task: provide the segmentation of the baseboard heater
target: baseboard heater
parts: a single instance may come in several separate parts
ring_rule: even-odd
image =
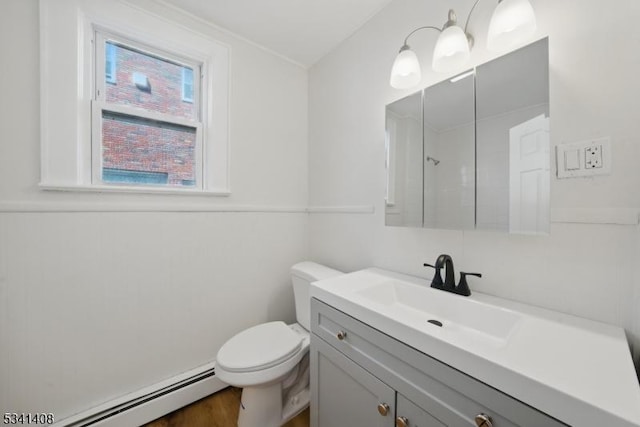
[[[215,366],[209,364],[164,381],[155,385],[104,404],[55,423],[53,427],[124,427],[139,426],[216,392],[228,386],[215,377]]]

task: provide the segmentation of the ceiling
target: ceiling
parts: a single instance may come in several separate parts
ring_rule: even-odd
[[[392,0],[213,0],[163,0],[167,3],[171,4],[264,47],[306,67],[312,65],[350,36],[362,25]]]

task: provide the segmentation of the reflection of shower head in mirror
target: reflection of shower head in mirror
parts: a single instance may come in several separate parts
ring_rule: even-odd
[[[434,164],[434,166],[437,166],[440,162],[440,161],[430,156],[427,156],[426,159],[427,163],[428,161],[432,161]]]

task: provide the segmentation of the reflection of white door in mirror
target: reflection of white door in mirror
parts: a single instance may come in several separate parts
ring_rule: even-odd
[[[549,118],[541,115],[511,128],[509,132],[509,171],[509,233],[541,234],[549,232],[549,220],[550,164]]]

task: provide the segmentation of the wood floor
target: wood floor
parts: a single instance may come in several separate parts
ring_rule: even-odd
[[[229,387],[203,399],[149,423],[141,427],[236,427],[240,401],[241,389],[232,387]],[[287,423],[282,427],[309,427],[309,409],[307,409]]]

